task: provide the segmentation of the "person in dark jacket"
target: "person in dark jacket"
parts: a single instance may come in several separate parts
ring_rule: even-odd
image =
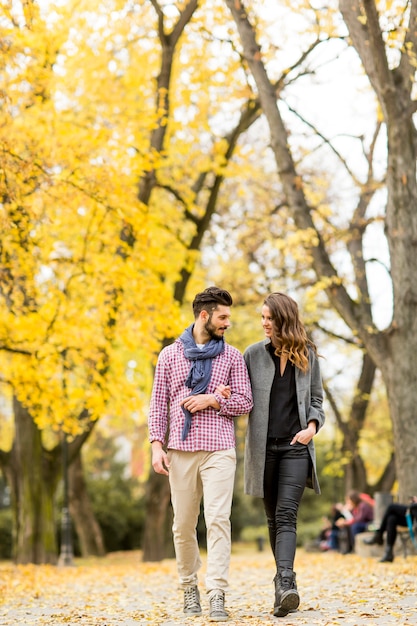
[[[324,424],[323,399],[323,390],[316,346],[308,337],[304,326],[300,320],[297,303],[287,295],[278,292],[267,295],[262,310],[262,325],[267,339],[249,346],[244,354],[251,382],[254,405],[249,417],[245,448],[245,493],[262,498],[267,520],[270,543],[276,562],[274,615],[278,617],[284,616],[298,608],[300,600],[296,584],[294,568],[298,509],[306,484],[320,494],[317,475],[313,437]]]
[[[381,522],[380,528],[375,531],[374,535],[370,538],[364,539],[364,543],[368,545],[384,545],[384,534],[386,534],[386,547],[385,552],[380,562],[394,562],[394,546],[397,535],[397,526],[408,526],[406,515],[409,510],[413,521],[417,519],[417,496],[412,496],[410,500],[410,505],[391,503],[386,509]]]

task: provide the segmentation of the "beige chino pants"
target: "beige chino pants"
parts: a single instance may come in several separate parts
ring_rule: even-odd
[[[215,589],[227,590],[231,548],[231,530],[230,519],[236,464],[236,453],[234,449],[209,452],[205,451],[191,452],[169,450],[168,454],[170,462],[169,478],[174,515],[173,528],[173,535],[179,579],[182,587],[198,584],[198,571],[201,566],[201,561],[196,530],[201,501],[203,497],[204,516],[207,529],[207,564],[205,584],[207,593]]]

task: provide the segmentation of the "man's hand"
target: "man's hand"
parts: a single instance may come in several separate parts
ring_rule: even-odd
[[[183,400],[181,404],[189,411],[193,414],[209,407],[218,408],[218,402],[213,394],[198,394],[188,396]]]
[[[168,476],[169,472],[169,462],[168,457],[166,453],[162,447],[162,443],[158,441],[153,441],[151,445],[152,445],[152,466],[155,472],[161,474]]]
[[[217,410],[221,407],[220,406],[214,394],[199,394],[187,396],[181,403],[188,411],[193,414],[201,410],[211,407]],[[226,399],[230,398],[231,394],[230,386],[228,385],[221,384],[215,389],[215,394],[220,395]]]

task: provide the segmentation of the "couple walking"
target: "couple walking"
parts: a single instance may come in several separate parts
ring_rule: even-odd
[[[152,447],[152,465],[156,472],[168,476],[174,515],[173,535],[179,580],[184,592],[184,615],[202,615],[197,575],[201,564],[196,528],[202,499],[207,530],[207,552],[206,591],[208,596],[210,621],[226,621],[229,616],[225,608],[225,593],[227,589],[231,549],[230,519],[236,464],[234,417],[249,413],[245,453],[245,493],[263,499],[271,546],[276,562],[274,616],[281,617],[297,609],[300,601],[293,568],[296,548],[296,531],[298,507],[306,485],[320,492],[316,471],[313,438],[324,422],[322,385],[316,347],[308,337],[299,316],[296,301],[283,293],[272,293],[265,299],[262,309],[262,324],[266,338],[248,347],[243,355],[224,340],[224,333],[230,325],[232,298],[229,292],[217,287],[210,287],[196,295],[193,304],[194,321],[175,342],[161,351],[156,368],[149,417],[149,437]]]

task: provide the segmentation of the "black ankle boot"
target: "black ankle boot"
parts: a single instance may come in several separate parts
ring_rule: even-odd
[[[296,586],[294,570],[287,569],[279,571],[274,580],[275,584],[275,593],[274,616],[279,617],[285,616],[290,612],[294,612],[298,608],[300,600]]]
[[[393,548],[391,546],[387,546],[386,550],[382,558],[379,562],[393,562],[394,560]]]
[[[296,591],[298,592],[296,578],[296,572],[293,571],[293,581],[292,588]],[[273,580],[275,587],[276,597],[275,602],[276,607],[277,605],[277,584],[278,574],[276,574]],[[289,610],[289,613],[293,613],[297,612],[298,608],[298,605],[297,607]]]
[[[382,531],[377,530],[372,537],[368,538],[365,538],[363,541],[364,544],[369,545],[383,545],[383,536],[381,532]]]

